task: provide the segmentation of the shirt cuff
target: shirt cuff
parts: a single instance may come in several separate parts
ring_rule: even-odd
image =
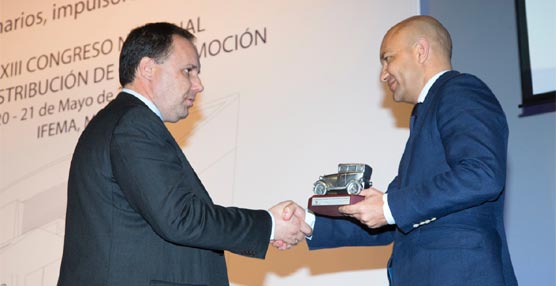
[[[392,215],[388,202],[388,195],[386,192],[383,196],[383,209],[384,215],[388,224],[392,225],[395,224],[395,221]]]
[[[316,218],[313,212],[312,212],[308,209],[306,209],[305,222],[306,223],[312,228],[310,229],[314,229],[314,225],[316,220]],[[271,231],[270,240],[274,240],[275,221],[274,217],[271,212],[267,210],[267,211],[271,218],[272,223],[272,227]],[[311,239],[312,237],[313,236],[309,237],[306,237],[307,239]]]
[[[312,230],[314,230],[315,220],[316,222],[316,217],[314,213],[308,209],[306,209],[305,222],[305,223],[309,225]],[[312,236],[307,237],[306,235],[306,239],[311,240],[312,238]]]
[[[272,225],[270,239],[271,242],[274,239],[275,221],[274,217],[270,211],[266,210],[270,216],[271,217]]]

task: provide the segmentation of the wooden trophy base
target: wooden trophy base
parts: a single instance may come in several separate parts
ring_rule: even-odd
[[[315,195],[309,198],[308,203],[308,208],[316,214],[335,217],[343,216],[338,210],[339,206],[354,204],[361,201],[365,198],[364,196],[356,195],[338,194],[333,195]]]

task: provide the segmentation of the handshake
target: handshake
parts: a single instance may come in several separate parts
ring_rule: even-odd
[[[305,209],[292,201],[284,201],[270,208],[269,211],[274,218],[274,236],[270,243],[279,250],[283,250],[290,249],[291,247],[296,245],[306,237],[311,236],[312,232],[312,228],[305,221]]]
[[[275,221],[274,237],[270,242],[272,245],[280,250],[286,250],[297,244],[306,237],[312,236],[313,230],[305,221],[306,210],[292,201],[284,201],[269,209],[273,216]],[[343,217],[350,217],[358,221],[369,228],[374,229],[384,226],[388,224],[383,209],[383,192],[372,187],[363,190],[358,194],[365,198],[355,204],[339,206],[338,211]]]

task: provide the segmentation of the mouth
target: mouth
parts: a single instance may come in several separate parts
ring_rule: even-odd
[[[389,89],[392,91],[395,91],[397,84],[396,86],[396,81],[392,80],[388,82]]]
[[[186,104],[187,108],[191,108],[193,106],[194,102],[195,99],[193,98],[189,98],[189,97],[185,99],[185,106]]]

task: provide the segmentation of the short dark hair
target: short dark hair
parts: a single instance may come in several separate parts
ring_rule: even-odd
[[[119,80],[122,87],[134,80],[137,68],[141,59],[147,57],[154,59],[158,62],[163,62],[169,54],[172,46],[172,39],[174,35],[180,36],[190,41],[194,40],[195,36],[186,30],[174,24],[163,22],[157,23],[149,23],[143,26],[133,29],[129,34],[124,42],[119,59]]]

